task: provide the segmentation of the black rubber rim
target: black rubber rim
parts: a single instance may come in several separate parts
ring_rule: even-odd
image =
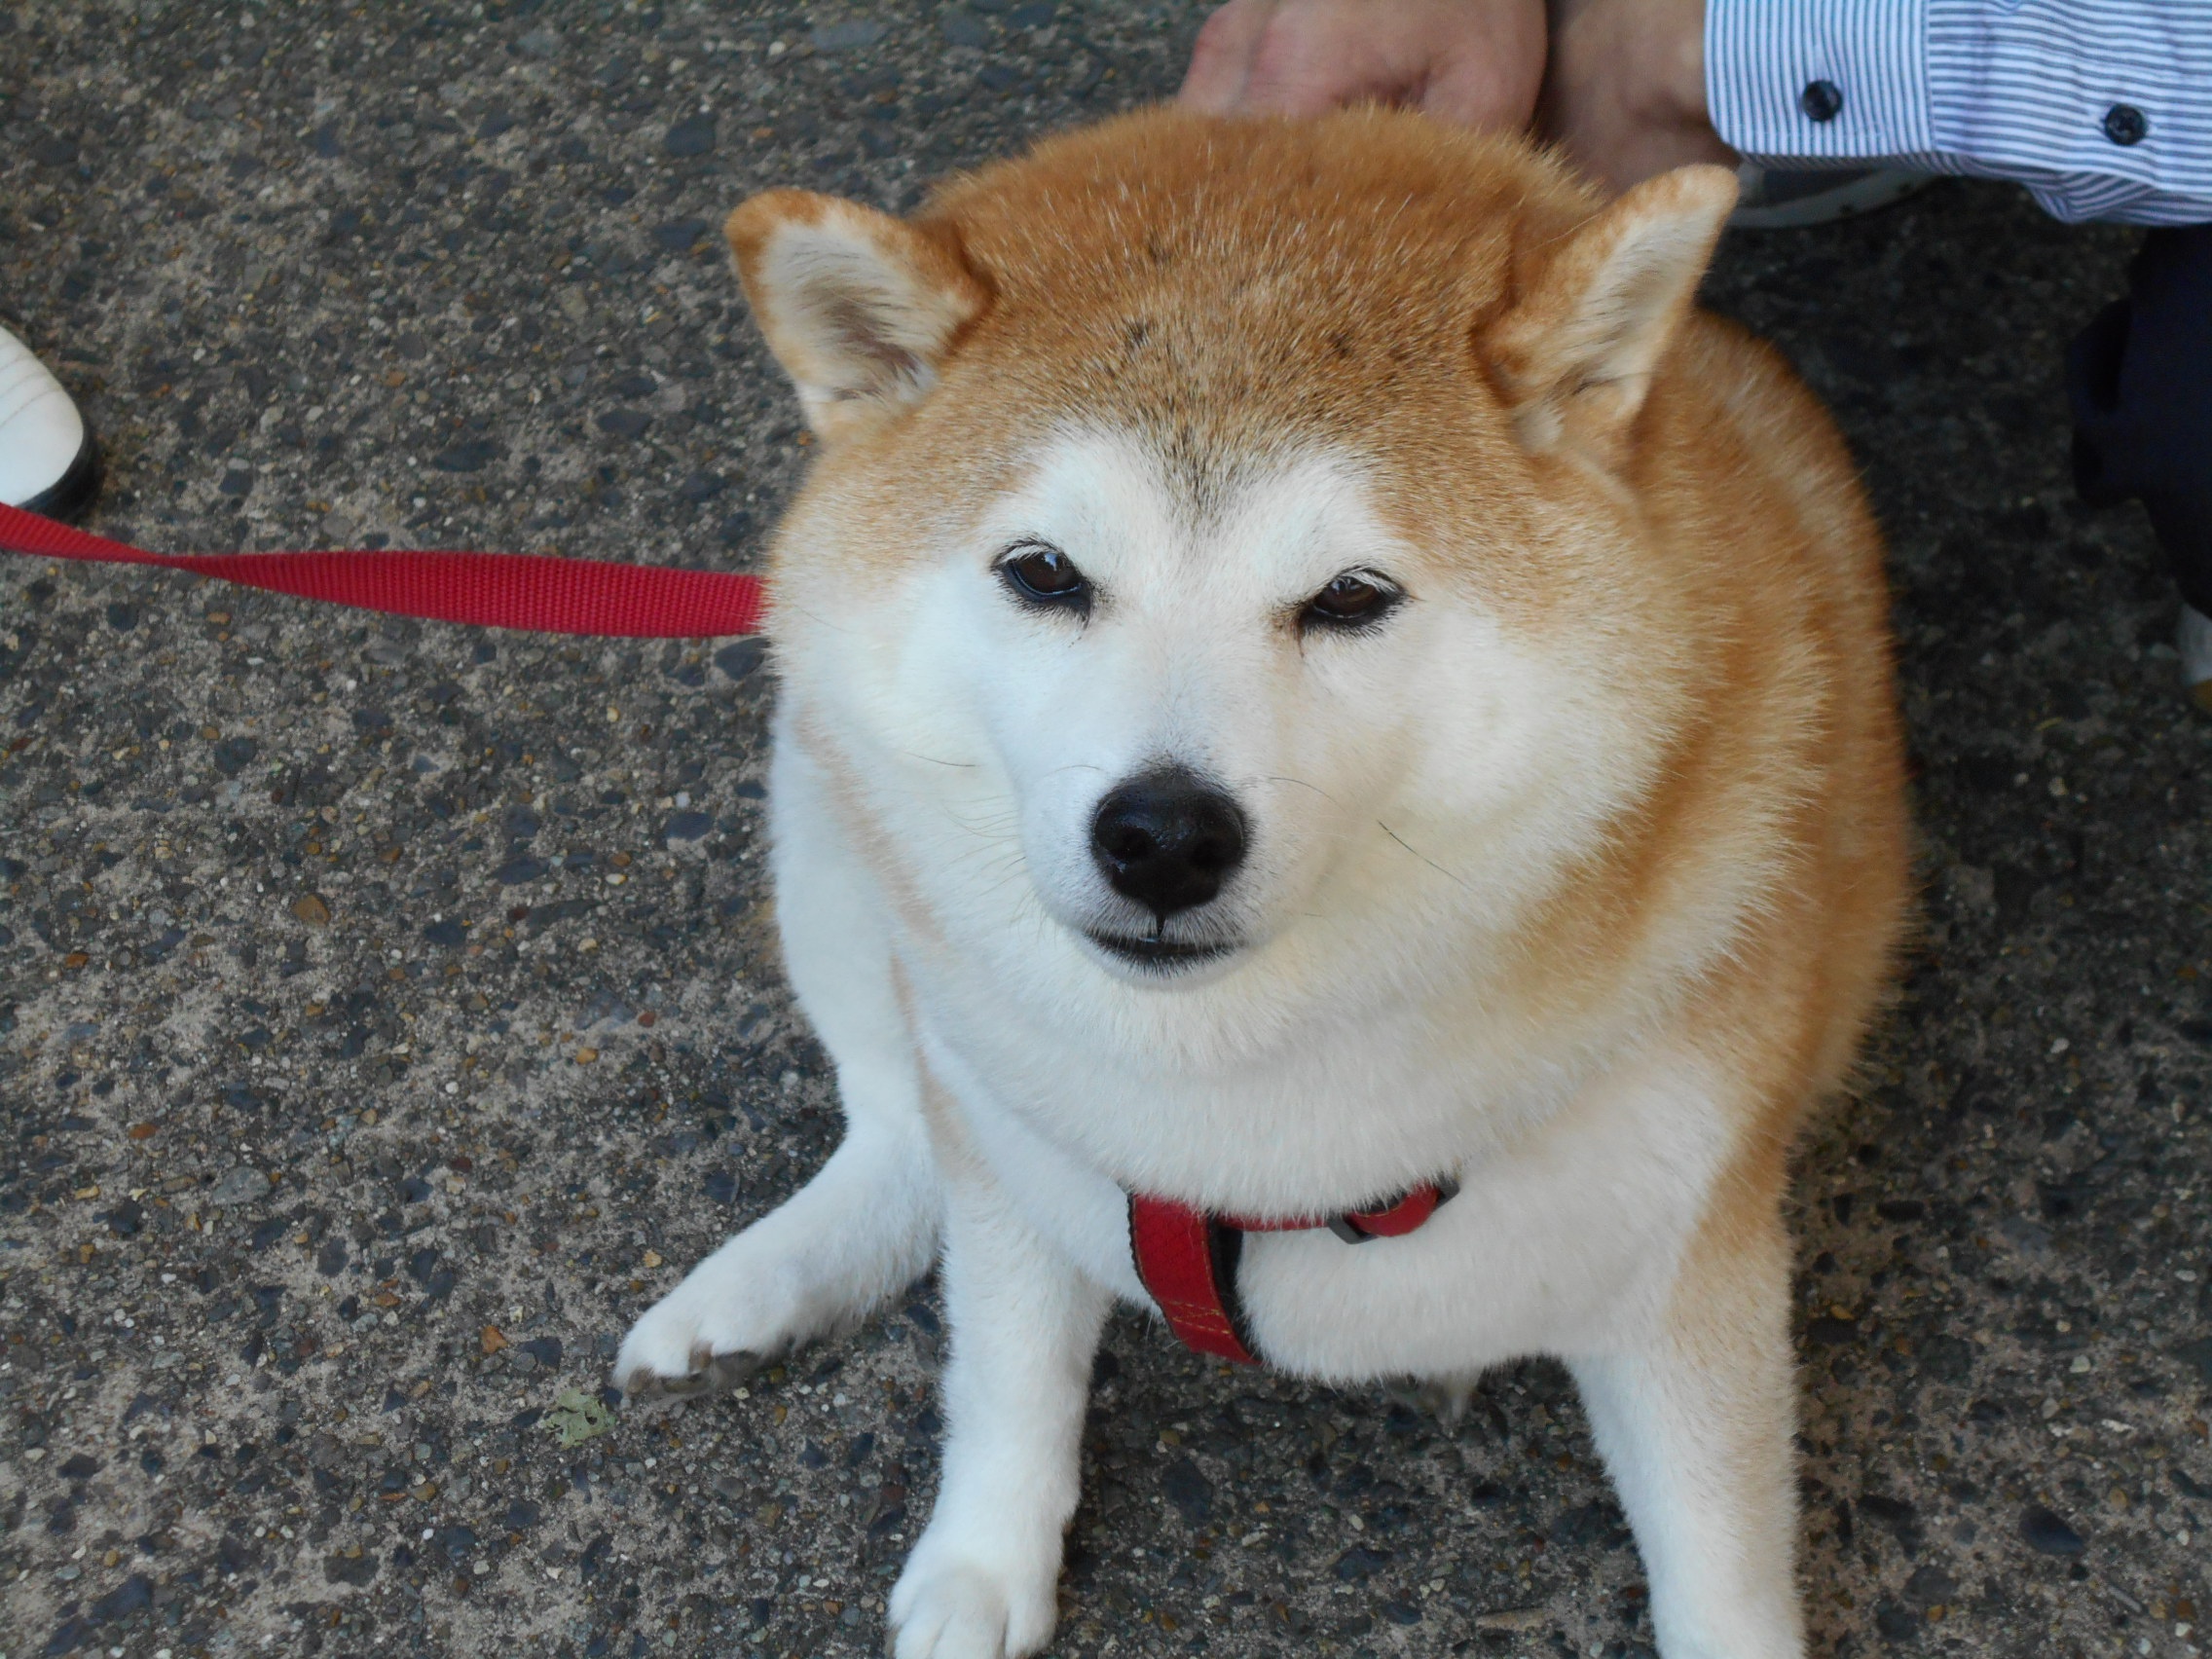
[[[47,490],[20,505],[23,510],[62,522],[73,522],[84,514],[97,495],[101,481],[101,458],[96,440],[88,426],[80,451],[62,477]]]

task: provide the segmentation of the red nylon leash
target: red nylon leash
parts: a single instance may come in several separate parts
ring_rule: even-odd
[[[535,555],[451,551],[284,552],[180,556],[153,553],[0,504],[0,552],[82,562],[144,565],[185,571],[286,595],[429,620],[599,637],[703,638],[756,633],[767,604],[764,586],[758,576]]]

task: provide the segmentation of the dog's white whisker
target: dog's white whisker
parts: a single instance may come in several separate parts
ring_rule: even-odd
[[[1009,839],[1018,829],[1018,817],[1013,814],[987,815],[979,818],[968,816],[957,812],[946,811],[946,819],[968,832],[997,840]]]

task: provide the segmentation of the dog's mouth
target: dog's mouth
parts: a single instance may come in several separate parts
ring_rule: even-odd
[[[1121,962],[1155,972],[1167,972],[1223,957],[1237,949],[1235,941],[1182,941],[1160,938],[1144,939],[1111,934],[1096,930],[1087,930],[1086,937],[1096,946]]]

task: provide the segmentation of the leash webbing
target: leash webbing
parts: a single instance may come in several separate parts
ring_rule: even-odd
[[[149,552],[0,503],[0,552],[81,562],[130,564],[175,570],[281,594],[427,620],[599,637],[703,638],[756,633],[766,607],[765,588],[758,576],[535,555],[453,551],[288,552],[172,555]]]

